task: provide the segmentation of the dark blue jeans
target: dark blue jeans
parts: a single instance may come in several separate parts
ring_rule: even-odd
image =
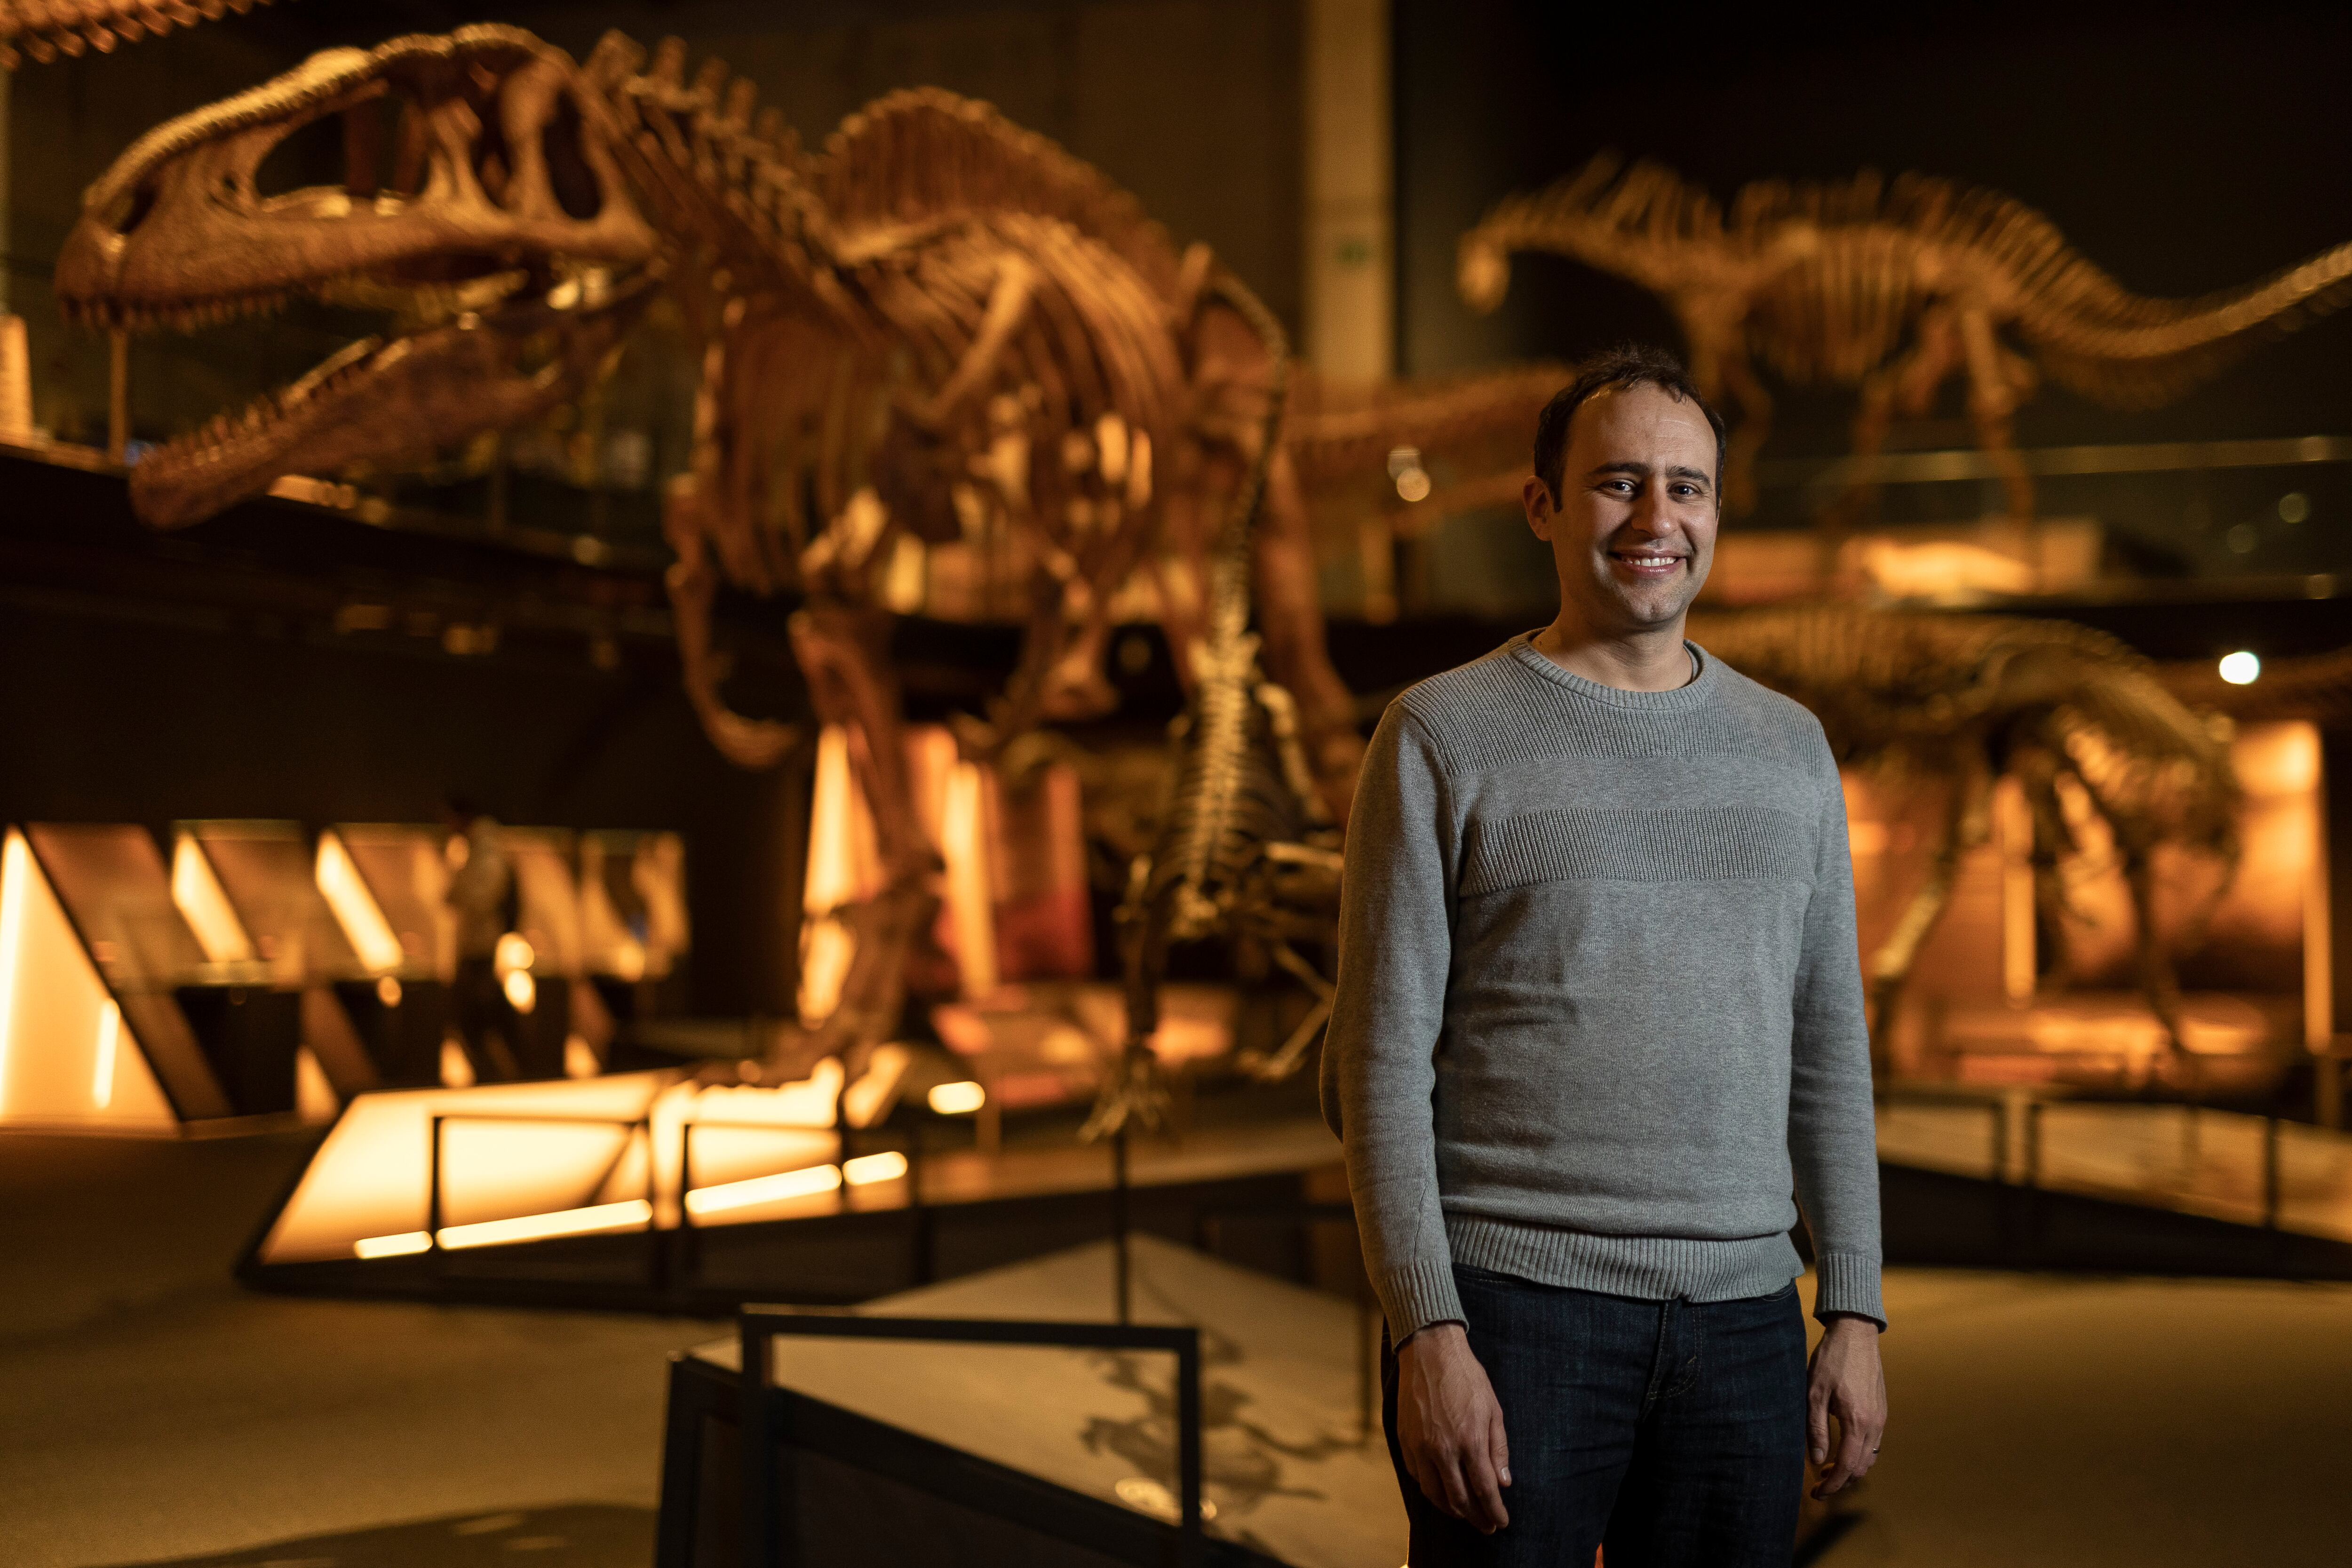
[[[1470,1347],[1490,1379],[1504,1415],[1513,1483],[1502,1492],[1510,1525],[1489,1537],[1430,1503],[1402,1463],[1397,1442],[1395,1354],[1383,1347],[1384,1421],[1411,1521],[1411,1568],[1590,1568],[1604,1542],[1607,1568],[1786,1568],[1791,1557],[1805,1468],[1806,1335],[1795,1286],[1766,1298],[1706,1303],[1643,1300],[1549,1286],[1455,1265]]]

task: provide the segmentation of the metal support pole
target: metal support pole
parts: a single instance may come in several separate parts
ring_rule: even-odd
[[[740,1430],[743,1530],[742,1560],[747,1568],[799,1568],[798,1539],[780,1540],[780,1527],[788,1523],[794,1505],[797,1477],[789,1455],[779,1451],[773,1430],[773,1338],[748,1321],[742,1329]]]
[[[110,337],[110,378],[108,451],[109,460],[120,464],[125,461],[129,437],[129,376],[128,363],[129,333],[116,329]]]
[[[1179,1451],[1179,1517],[1178,1558],[1187,1568],[1199,1568],[1204,1559],[1202,1516],[1203,1470],[1199,1342],[1196,1332],[1177,1352],[1177,1389]]]
[[[2282,1194],[2281,1144],[2281,1123],[2277,1115],[2264,1117],[2263,1153],[2263,1227],[2275,1232],[2279,1227]]]
[[[935,1276],[934,1216],[925,1199],[923,1190],[925,1133],[920,1120],[912,1123],[908,1136],[907,1184],[910,1220],[911,1268],[914,1283],[919,1286],[932,1283]]]
[[[1130,1321],[1130,1265],[1129,1226],[1129,1135],[1124,1124],[1114,1132],[1112,1140],[1113,1177],[1112,1218],[1114,1250],[1114,1282],[1116,1321],[1123,1325]]]
[[[441,1238],[444,1208],[443,1168],[444,1116],[435,1114],[430,1117],[429,1135],[428,1203],[426,1223],[428,1251],[437,1256],[442,1250]]]

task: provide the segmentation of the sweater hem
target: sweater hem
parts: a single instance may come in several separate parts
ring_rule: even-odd
[[[1548,1285],[1648,1300],[1719,1301],[1762,1297],[1781,1289],[1803,1272],[1801,1260],[1787,1233],[1728,1239],[1600,1235],[1470,1215],[1448,1215],[1446,1228],[1454,1262]]]

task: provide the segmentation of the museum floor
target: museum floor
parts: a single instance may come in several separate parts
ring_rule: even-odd
[[[708,1322],[598,1315],[313,1301],[254,1296],[229,1282],[226,1265],[300,1156],[297,1140],[151,1143],[18,1137],[0,1140],[0,1557],[13,1568],[82,1568],[153,1562],[386,1568],[529,1560],[550,1568],[641,1568],[650,1562],[665,1354],[712,1336]],[[1896,1410],[1881,1469],[1860,1500],[1860,1521],[1821,1559],[1828,1564],[2285,1564],[2332,1560],[2352,1531],[2352,1495],[2340,1484],[2352,1399],[2352,1287],[2163,1281],[1905,1269],[1888,1282],[1898,1329],[1885,1342]]]

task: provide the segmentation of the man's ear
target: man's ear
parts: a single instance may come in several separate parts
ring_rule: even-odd
[[[1549,542],[1551,538],[1552,522],[1557,511],[1557,502],[1548,485],[1540,477],[1530,475],[1522,487],[1523,513],[1535,537]]]

